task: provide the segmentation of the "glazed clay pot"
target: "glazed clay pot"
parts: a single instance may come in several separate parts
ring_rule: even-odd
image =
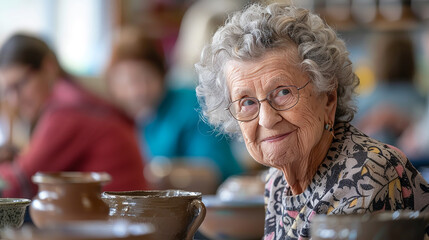
[[[24,220],[24,216],[26,211],[26,207],[31,203],[31,200],[22,198],[0,198],[0,230],[6,228],[4,227],[14,228],[18,228],[23,224]]]
[[[365,240],[372,239],[376,240],[380,239],[399,240],[420,240],[424,239],[425,233],[425,229],[429,223],[429,214],[416,211],[404,210],[398,210],[394,212],[384,212],[360,214],[340,215],[315,215],[312,221],[311,230],[312,240],[329,240],[333,239],[338,240],[347,240],[351,239],[356,240]]]
[[[6,240],[159,240],[154,238],[153,237],[154,228],[150,224],[136,223],[132,223],[122,220],[115,221],[86,221],[70,222],[40,229],[30,225],[25,225],[19,229],[14,229],[8,228],[0,232],[0,239]]]
[[[102,185],[110,181],[111,179],[110,175],[106,173],[84,172],[66,172],[44,173],[40,172],[34,175],[32,179],[34,183],[38,184],[38,193],[33,200],[30,209],[30,215],[35,225],[40,228],[65,222],[87,220],[104,220],[108,219],[109,208],[101,198]]]
[[[201,193],[197,192],[190,192],[179,190],[165,190],[161,191],[140,191],[118,192],[103,192],[103,200],[110,206],[110,215],[112,219],[124,218],[130,221],[142,223],[151,223],[155,228],[155,239],[172,240],[180,240],[184,239],[189,240],[193,239],[195,233],[205,218],[206,210],[204,205],[201,200]]]
[[[265,211],[263,194],[259,196],[246,199],[242,198],[241,199],[224,201],[217,196],[204,196],[203,201],[207,209],[207,214],[205,220],[199,229],[202,234],[210,239],[223,239],[246,240],[251,240],[262,239],[264,234],[264,227]]]

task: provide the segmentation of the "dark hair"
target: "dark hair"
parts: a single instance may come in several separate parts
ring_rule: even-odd
[[[415,73],[415,60],[413,43],[410,37],[405,32],[389,32],[380,37],[376,44],[375,54],[376,54],[375,60],[376,72],[376,76],[378,80],[389,82],[402,81],[412,81]]]
[[[163,77],[166,73],[166,67],[165,63],[164,54],[158,40],[154,38],[147,35],[141,30],[137,28],[133,27],[128,27],[123,29],[118,40],[114,45],[112,55],[109,66],[111,67],[117,63],[124,60],[128,60],[145,61],[147,62],[157,69]]]
[[[25,65],[37,70],[39,70],[46,56],[51,55],[53,56],[58,66],[61,75],[65,77],[65,76],[69,76],[60,66],[54,53],[45,42],[40,39],[36,37],[20,33],[11,36],[3,45],[0,50],[0,68],[15,65]]]
[[[20,64],[27,65],[35,69],[39,69],[45,56],[46,56],[52,52],[46,43],[35,37],[29,36],[22,34],[16,34],[12,36],[5,42],[0,50],[0,67],[10,66],[11,65]]]

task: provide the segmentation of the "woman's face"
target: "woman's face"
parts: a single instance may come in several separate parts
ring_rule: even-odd
[[[163,95],[164,88],[162,75],[157,70],[157,69],[150,64],[145,62],[133,60],[126,60],[118,62],[111,70],[109,77],[110,90],[114,98],[121,106],[124,109],[133,117],[138,118],[144,118],[151,114],[157,107]]]
[[[21,118],[33,124],[38,118],[51,92],[51,80],[49,75],[42,70],[34,70],[26,66],[20,65],[14,65],[0,69],[0,83],[2,98],[6,101],[13,112],[17,112]]]
[[[325,123],[332,122],[335,114],[336,98],[334,102],[329,100],[328,94],[317,94],[311,81],[307,86],[299,90],[299,100],[293,108],[283,111],[278,111],[272,108],[267,101],[261,102],[259,114],[257,118],[248,122],[239,122],[246,146],[249,152],[255,160],[265,165],[280,168],[298,161],[304,161],[309,158],[310,154],[315,154],[322,138]],[[232,101],[246,97],[254,97],[260,100],[265,99],[270,91],[279,87],[293,85],[299,88],[305,85],[309,80],[308,75],[300,69],[298,56],[296,47],[285,50],[268,52],[256,61],[230,61],[225,70],[225,74]]]

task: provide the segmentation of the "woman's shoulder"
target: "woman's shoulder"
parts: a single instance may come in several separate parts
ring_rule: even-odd
[[[350,124],[346,124],[338,130],[336,129],[339,133],[337,137],[340,138],[337,145],[341,145],[333,157],[337,156],[333,167],[338,166],[342,166],[342,171],[350,173],[370,174],[375,179],[373,179],[381,184],[388,183],[397,177],[398,173],[396,168],[398,165],[405,167],[408,161],[405,155],[398,149],[394,147],[376,140],[366,135]]]
[[[368,136],[353,126],[354,125],[347,124],[342,128],[339,138],[342,145],[339,155],[341,155],[354,158],[361,163],[366,163],[372,159],[377,160],[380,164],[385,165],[389,165],[389,163],[405,164],[407,162],[407,158],[404,153],[397,148],[393,146],[381,142]]]
[[[364,198],[354,199],[350,198],[350,204],[360,206],[361,210],[368,210],[372,211],[386,209],[396,209],[409,208],[417,210],[421,208],[414,203],[412,198],[420,198],[423,190],[420,191],[414,183],[421,182],[425,183],[421,176],[400,150],[394,147],[380,142],[367,136],[351,125],[346,130],[342,140],[344,145],[338,157],[331,168],[329,172],[338,172],[338,192],[342,192],[343,188],[354,189],[356,196],[360,196]],[[420,206],[426,204],[422,202]]]

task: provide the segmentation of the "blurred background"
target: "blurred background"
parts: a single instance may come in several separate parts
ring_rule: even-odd
[[[17,0],[12,1],[0,0],[0,45],[11,35],[18,32],[35,34],[47,42],[57,54],[60,64],[83,85],[101,97],[111,101],[106,73],[110,65],[115,43],[123,36],[124,30],[130,27],[136,28],[155,41],[166,62],[165,84],[169,88],[192,88],[197,83],[193,65],[198,59],[203,45],[208,42],[217,27],[223,23],[230,12],[240,9],[251,1],[239,0],[224,1],[196,0]],[[300,0],[295,3],[319,14],[337,31],[348,47],[355,71],[361,80],[357,102],[359,108],[354,123],[366,133],[380,140],[397,146],[407,154],[414,164],[427,174],[425,166],[429,166],[429,108],[427,102],[429,91],[429,0]],[[24,123],[14,120],[12,125],[6,116],[0,119],[0,145],[12,138],[14,144],[22,148],[27,144],[30,137],[30,128]],[[242,143],[230,140],[233,151],[241,170],[229,174],[253,172],[261,169],[247,154]],[[152,175],[165,176],[166,169],[171,171],[171,164],[163,158],[147,150],[149,162],[156,158],[156,164],[151,166]],[[175,173],[182,181],[187,172],[180,171]]]

